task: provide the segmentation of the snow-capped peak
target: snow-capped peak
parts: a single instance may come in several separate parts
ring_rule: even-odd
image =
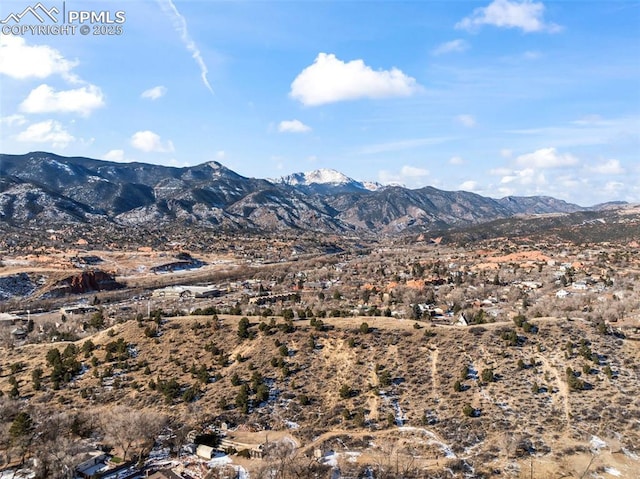
[[[383,188],[385,186],[377,182],[365,181],[363,181],[362,184],[364,188],[365,189],[371,191],[377,191]]]
[[[315,185],[321,185],[329,187],[344,187],[355,190],[359,189],[364,190],[376,191],[383,186],[374,182],[361,182],[353,179],[334,169],[322,168],[316,170],[305,172],[296,173],[273,180],[274,183],[278,183],[296,187],[311,187]]]
[[[309,185],[310,184],[343,184],[355,182],[355,181],[334,169],[321,168],[313,171],[302,173],[304,180],[303,184]]]

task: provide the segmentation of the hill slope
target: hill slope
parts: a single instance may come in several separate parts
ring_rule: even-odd
[[[545,318],[531,320],[538,332],[518,331],[518,346],[511,346],[503,339],[505,331],[514,329],[513,323],[495,323],[473,328],[432,327],[414,328],[414,321],[366,317],[372,331],[365,334],[358,328],[364,318],[326,318],[324,331],[311,326],[308,321],[296,321],[289,327],[280,319],[272,326],[259,327],[256,318],[248,326],[253,339],[238,339],[239,317],[223,316],[217,327],[210,317],[175,317],[163,320],[155,338],[145,333],[154,323],[139,325],[134,320],[113,327],[115,335],[102,332],[90,338],[97,349],[79,358],[89,369],[70,384],[54,391],[45,352],[55,346],[62,351],[67,344],[30,345],[6,352],[5,366],[21,361],[29,367],[15,375],[22,395],[32,395],[33,405],[44,401],[62,408],[100,408],[104,405],[120,404],[167,413],[191,425],[218,417],[233,423],[259,424],[274,430],[291,428],[303,449],[326,442],[328,447],[357,447],[371,456],[385,442],[399,444],[411,435],[412,457],[425,467],[442,467],[437,458],[462,461],[482,474],[533,453],[537,464],[552,461],[555,473],[566,470],[595,447],[616,451],[633,451],[640,442],[635,420],[640,411],[629,395],[634,390],[639,357],[636,345],[612,335],[601,335],[587,322]],[[564,343],[585,341],[600,360],[580,377],[589,385],[583,390],[570,390],[566,369],[583,370],[582,350],[565,354]],[[633,456],[599,456],[597,466],[614,465],[631,478],[624,466]],[[37,366],[43,368],[42,391],[33,390],[28,372]],[[249,391],[248,413],[242,413],[238,394],[246,384]],[[175,396],[158,385],[176,381]],[[257,399],[260,384],[266,385],[268,394],[262,402]],[[0,391],[10,389],[7,375],[0,379]],[[343,430],[341,446],[330,439]],[[492,381],[483,380],[485,369],[494,372]],[[476,411],[470,418],[464,414],[467,404]],[[185,396],[188,387],[198,391],[194,396]],[[216,379],[201,383],[201,375]],[[462,383],[456,392],[455,381]]]

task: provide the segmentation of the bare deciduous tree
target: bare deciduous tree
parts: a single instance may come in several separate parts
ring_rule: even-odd
[[[251,474],[258,479],[320,479],[330,477],[330,467],[321,464],[311,458],[298,454],[294,445],[288,442],[281,441],[269,444],[265,451],[265,457],[262,466],[256,471]]]
[[[155,438],[161,431],[166,423],[166,417],[149,411],[139,411],[123,406],[118,406],[110,411],[105,417],[103,426],[108,439],[112,441],[122,452],[123,456],[123,460],[127,460],[130,450],[134,450],[138,458],[145,456],[152,448]]]

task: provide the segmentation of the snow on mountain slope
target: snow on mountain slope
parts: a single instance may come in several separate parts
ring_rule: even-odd
[[[313,171],[296,173],[273,180],[274,183],[282,184],[295,187],[312,187],[316,185],[320,185],[330,187],[338,187],[338,189],[355,191],[360,190],[376,191],[384,187],[380,184],[375,182],[361,182],[353,179],[334,169],[321,168]]]

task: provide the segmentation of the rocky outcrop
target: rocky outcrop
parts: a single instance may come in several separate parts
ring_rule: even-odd
[[[92,271],[86,271],[69,277],[57,282],[53,289],[46,295],[50,297],[57,297],[68,294],[79,294],[102,291],[119,289],[125,286],[117,282],[112,274],[99,270]]]

